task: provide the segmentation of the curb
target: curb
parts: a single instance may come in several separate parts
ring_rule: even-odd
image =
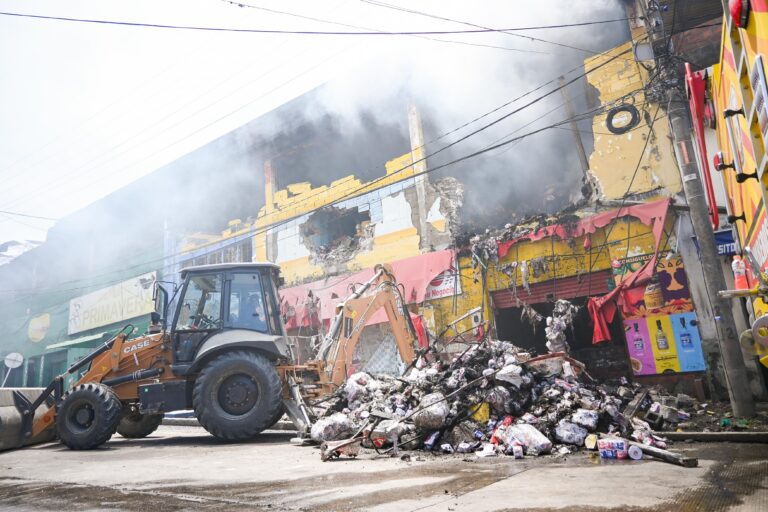
[[[165,417],[162,422],[162,425],[169,426],[199,427],[201,426],[197,419],[193,417],[191,418],[169,418]],[[267,430],[290,431],[296,431],[296,427],[289,421],[279,421]]]
[[[768,432],[762,431],[760,432],[656,432],[657,435],[675,441],[684,441],[689,440],[703,442],[734,442],[757,443],[768,443]]]

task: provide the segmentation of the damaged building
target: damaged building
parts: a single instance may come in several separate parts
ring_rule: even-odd
[[[296,128],[302,136],[262,154],[264,204],[246,224],[238,221],[218,238],[186,246],[179,265],[205,262],[204,254],[218,254],[223,246],[250,242],[253,259],[278,262],[286,282],[281,292],[283,318],[298,348],[312,343],[327,330],[337,303],[372,275],[375,263],[391,263],[415,320],[433,340],[438,338],[452,351],[488,332],[540,355],[558,346],[585,363],[591,375],[600,378],[629,378],[645,384],[659,384],[703,397],[725,390],[713,313],[698,279],[689,279],[702,271],[695,247],[690,242],[693,232],[682,194],[683,188],[671,145],[658,78],[628,42],[585,60],[585,89],[596,114],[590,115],[585,136],[576,124],[557,147],[570,170],[569,191],[547,185],[537,197],[479,206],[476,177],[468,173],[430,173],[447,159],[432,157],[418,105],[404,107],[400,122],[378,132],[384,141],[395,144],[359,146],[355,135],[333,158],[315,159],[312,147],[340,143],[315,130]],[[397,358],[383,315],[373,315],[362,338],[355,370],[392,368]],[[373,173],[352,157],[339,159],[351,146],[355,152],[377,151],[381,158]],[[629,2],[630,27],[636,39],[645,35],[642,8]],[[753,363],[754,394],[763,395],[766,387]]]
[[[197,179],[193,203],[206,205],[183,210],[197,221],[166,225],[158,248],[164,254],[155,269],[162,280],[176,280],[180,269],[194,265],[247,261],[269,261],[279,264],[285,282],[281,290],[281,313],[298,355],[305,358],[329,326],[338,302],[371,277],[375,264],[391,264],[418,332],[454,353],[489,333],[535,354],[564,350],[585,364],[590,375],[597,378],[626,378],[645,384],[659,384],[697,396],[721,396],[725,388],[714,313],[698,276],[702,272],[672,147],[662,99],[663,84],[636,44],[645,34],[643,2],[626,2],[633,39],[584,60],[585,77],[573,85],[575,107],[586,112],[570,123],[563,123],[553,145],[531,146],[515,159],[500,151],[482,156],[495,171],[486,177],[485,167],[468,160],[446,166],[466,153],[452,149],[436,155],[438,129],[430,123],[430,109],[406,100],[384,120],[364,110],[353,127],[344,117],[316,106],[318,91],[305,94],[173,163],[177,187],[194,188],[185,182],[185,170],[204,162],[214,173],[215,189]],[[373,315],[367,323],[352,371],[395,371],[398,358],[384,314]],[[235,172],[216,158],[237,153],[245,158]],[[765,395],[765,385],[755,365],[751,364],[755,395]],[[173,216],[170,212],[154,222],[155,229]],[[555,155],[554,161],[537,158],[542,154]]]

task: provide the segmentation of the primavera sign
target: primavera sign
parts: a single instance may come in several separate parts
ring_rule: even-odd
[[[70,300],[69,309],[68,334],[74,334],[151,313],[154,307],[152,297],[154,280],[156,280],[156,272],[151,272],[133,278],[114,285]]]

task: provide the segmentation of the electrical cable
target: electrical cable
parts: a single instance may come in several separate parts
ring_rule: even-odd
[[[571,119],[564,119],[551,125],[545,126],[511,139],[477,151],[462,156],[446,163],[425,170],[420,175],[433,173],[460,162],[465,161],[516,141],[564,124],[570,123]],[[231,243],[238,243],[251,238],[309,214],[310,212],[304,212],[297,215],[259,228]],[[123,266],[121,270],[87,278],[91,280],[97,277],[119,273],[125,275],[125,271],[147,266],[153,263],[167,261],[188,252],[179,252],[174,254],[160,257],[127,267]],[[54,287],[32,291],[28,289],[24,290],[16,290],[10,289],[0,290],[0,293],[6,293],[27,292],[29,296],[41,293],[77,291],[92,288],[97,285],[92,285],[62,289]],[[99,283],[98,286],[121,283],[123,279],[103,283]],[[346,198],[341,198],[332,203],[316,209],[315,211],[342,201]],[[57,286],[71,282],[77,282],[78,280],[59,283]]]
[[[220,0],[223,2],[242,8],[247,8],[283,15],[339,26],[358,29],[363,31],[384,32],[370,27],[344,23],[283,11],[273,9],[231,0]],[[514,48],[478,43],[471,43],[464,41],[451,40],[428,37],[423,35],[411,34],[413,36],[433,41],[490,48],[517,52],[546,54],[548,52],[542,52],[533,50]]]
[[[60,220],[56,218],[28,214],[17,212],[2,210],[0,210],[0,214],[15,216],[23,217],[42,220],[55,221]]]
[[[427,170],[427,172],[435,171],[465,160],[479,155],[497,148],[502,147],[512,142],[547,129],[552,127],[545,127],[543,128],[522,136],[474,153],[432,169]],[[601,67],[631,50],[625,50],[625,51],[613,56],[602,63],[589,70],[586,71],[571,81],[547,93],[528,104],[528,106],[540,100],[572,82]],[[247,238],[255,236],[275,227],[278,227],[292,221],[305,215],[310,215],[312,211],[316,211],[321,208],[317,208],[295,216],[261,227],[259,231],[249,234]],[[517,100],[512,100],[503,105],[492,110],[439,137],[438,139],[443,137],[473,123],[478,120],[483,118],[511,103]],[[324,207],[330,206],[346,199],[356,194],[358,190],[370,188],[370,185],[383,179],[387,179],[390,175],[380,178],[359,188],[357,191],[352,191],[334,202],[323,206]],[[169,260],[186,253],[179,253],[166,256],[128,267],[131,268],[135,268],[147,265],[154,262]],[[553,79],[520,96],[519,99],[536,91],[553,82],[556,79]],[[86,279],[90,280],[96,277],[100,277],[118,272],[123,272],[128,269],[124,268],[122,270],[105,273],[98,276],[92,276]],[[471,134],[451,144],[455,144],[480,131],[485,128],[478,129]],[[415,162],[398,170],[391,174],[399,173],[411,167]],[[78,279],[60,283],[59,285],[73,282],[81,281],[85,279]],[[497,118],[497,120],[487,125],[486,128],[501,121]],[[568,120],[552,126],[555,127],[570,121]],[[16,290],[0,290],[3,292],[13,292]],[[93,286],[89,286],[75,289],[80,289],[89,288]],[[196,249],[202,249],[205,246],[201,246]],[[447,149],[442,147],[440,151]],[[504,117],[509,117],[510,113]],[[378,190],[376,189],[371,189],[370,191]],[[396,183],[404,180],[398,180]],[[426,159],[425,156],[422,160]]]
[[[400,169],[372,181],[357,189],[358,191],[363,190],[378,182],[389,178],[392,174],[396,174],[439,153],[457,144],[539,101],[549,95],[572,83],[627,53],[631,52],[630,48],[611,57],[605,61],[583,72],[570,81],[559,86],[555,89],[489,124],[484,126],[438,150]],[[440,140],[486,117],[555,82],[558,78],[554,78],[524,93],[438,137],[413,150],[422,149],[427,145]],[[239,111],[263,97],[262,95],[248,104],[242,106],[195,131],[182,137],[174,142],[147,156],[119,170],[121,172],[159,154],[227,117]],[[37,189],[34,193],[20,196],[4,206],[11,206],[29,198],[39,193],[41,189]],[[49,190],[59,182],[51,182],[41,190]],[[580,64],[563,74],[567,75],[582,67]],[[75,175],[69,174],[58,179],[68,179]],[[83,174],[89,170],[87,169],[78,175]],[[83,169],[82,165],[75,170]],[[272,93],[275,89],[267,93]],[[293,204],[292,208],[297,205]]]
[[[360,0],[361,2],[376,6],[417,15],[440,20],[447,21],[477,28],[490,29],[490,27],[479,25],[472,23],[432,14],[407,8],[374,0]],[[583,52],[591,54],[601,53],[557,42],[535,37],[528,35],[522,35],[507,31],[500,31],[506,35],[537,41]],[[232,0],[222,0],[233,4]]]
[[[642,149],[629,183],[614,217],[609,224],[608,229],[606,233],[604,242],[597,247],[595,258],[590,266],[587,273],[591,274],[604,248],[607,248],[610,242],[609,238],[616,223],[621,214],[626,201],[630,194],[631,189],[633,185],[645,156],[645,152],[652,137],[653,133],[653,127],[661,107],[662,106],[658,105],[655,112],[652,120]],[[582,282],[579,287],[579,292],[583,286]]]
[[[186,30],[220,32],[271,34],[350,36],[386,36],[476,34],[509,31],[519,31],[562,28],[603,24],[628,20],[630,18],[623,18],[608,20],[602,20],[567,24],[532,27],[519,27],[499,29],[484,29],[441,31],[358,31],[354,32],[334,31],[262,29],[255,29],[224,27],[213,27],[182,25],[159,24],[108,20],[87,19],[66,17],[38,15],[31,14],[0,11],[0,15],[5,16],[37,19],[120,26]]]
[[[113,158],[115,157],[114,151],[123,144],[140,136],[147,135],[148,130],[160,124],[199,100],[217,88],[260,63],[257,59],[244,68],[240,67],[237,71],[231,74],[208,89],[147,127],[143,127],[139,132],[125,139],[119,144],[100,154],[73,170],[76,171],[97,160],[100,156],[109,155]],[[280,65],[272,68],[239,88],[185,117],[179,122],[172,126],[176,126],[181,122],[188,119],[227,98],[277,69],[285,65],[285,61]],[[24,168],[12,177],[21,177],[28,178],[30,170],[34,170],[44,163],[58,156],[54,153],[36,162],[30,167]],[[123,100],[126,96],[122,96],[89,117],[78,126],[70,128],[68,134],[77,133],[79,128],[85,125],[89,120],[106,111],[111,107]],[[135,92],[143,85],[181,64],[177,62],[174,66],[170,66],[161,72],[136,87],[131,93]],[[68,137],[62,136],[52,140],[30,155],[39,155],[41,151],[56,141]],[[273,47],[269,47],[270,51],[279,47],[290,38],[286,37],[276,42]],[[3,170],[4,174],[15,166],[26,157],[22,157],[11,164]],[[59,173],[58,181],[67,180],[72,171],[64,173]],[[83,134],[79,137],[74,139],[76,141],[85,139],[89,134]],[[51,188],[51,182],[47,182],[47,189]],[[16,198],[15,202],[19,202],[20,198]],[[293,55],[299,55],[301,50]]]

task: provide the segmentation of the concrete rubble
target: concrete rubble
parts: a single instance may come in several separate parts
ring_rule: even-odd
[[[325,442],[343,439],[353,432],[364,432],[363,445],[377,450],[391,448],[420,449],[437,453],[475,453],[480,457],[506,454],[517,457],[547,454],[565,454],[585,446],[585,440],[592,434],[588,446],[593,448],[598,437],[610,436],[661,449],[666,447],[665,440],[655,434],[647,416],[657,428],[673,426],[685,415],[681,408],[694,405],[690,397],[672,399],[623,380],[615,383],[597,383],[591,380],[583,365],[562,353],[536,357],[510,343],[496,340],[484,340],[449,360],[434,354],[420,357],[402,377],[376,376],[365,373],[354,373],[328,403],[328,409],[312,430],[312,439]],[[631,415],[622,413],[633,400]],[[662,401],[679,406],[662,405]]]

